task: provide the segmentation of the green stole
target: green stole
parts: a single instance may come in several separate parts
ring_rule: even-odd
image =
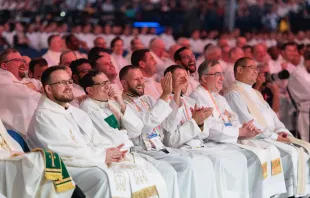
[[[111,127],[115,129],[120,129],[120,126],[115,116],[113,115],[115,114],[111,114],[111,115],[104,119],[109,125]]]
[[[55,186],[57,192],[62,192],[70,190],[75,188],[75,186],[70,175],[69,174],[62,160],[58,154],[53,152],[49,150],[45,150],[40,148],[35,148],[37,149],[32,150],[32,152],[37,152],[37,151],[41,152],[44,158],[45,164],[45,178],[49,180],[53,180],[53,182]]]

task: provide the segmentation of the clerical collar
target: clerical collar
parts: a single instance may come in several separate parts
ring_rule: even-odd
[[[245,88],[246,89],[252,89],[252,86],[248,84],[241,82],[237,80],[235,81],[236,83],[237,84]]]
[[[92,98],[91,98],[95,103],[99,104],[103,103],[107,103],[108,101],[109,100],[101,101],[103,100],[99,100]]]

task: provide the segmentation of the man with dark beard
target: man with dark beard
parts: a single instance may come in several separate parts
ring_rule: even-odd
[[[121,150],[124,144],[116,146],[109,140],[100,134],[94,127],[90,118],[84,111],[69,104],[73,99],[72,86],[73,82],[65,70],[65,67],[59,66],[55,66],[47,69],[43,74],[41,79],[46,97],[43,96],[33,117],[27,133],[27,141],[30,147],[34,148],[38,147],[51,150],[58,153],[63,160],[75,182],[80,187],[87,197],[92,197],[96,198],[103,197],[130,197],[130,195],[146,188],[155,193],[154,187],[156,180],[151,178],[157,172],[154,168],[148,172],[141,166],[136,164],[126,155],[127,151]],[[129,179],[126,175],[135,173],[130,170],[140,168],[148,181],[141,186],[135,179]],[[121,184],[114,178],[122,178]],[[157,193],[161,192],[156,183]],[[122,167],[118,162],[122,161]],[[118,185],[122,185],[121,190]]]
[[[133,109],[138,117],[143,121],[144,125],[140,135],[132,139],[136,150],[142,155],[159,170],[166,180],[167,185],[172,185],[173,177],[169,180],[167,180],[167,175],[172,167],[177,173],[177,181],[179,189],[179,192],[169,192],[171,193],[169,197],[175,197],[179,194],[181,198],[190,197],[217,197],[215,177],[212,163],[209,158],[197,156],[192,158],[184,152],[178,149],[173,149],[165,146],[162,142],[163,138],[164,138],[161,124],[168,116],[172,112],[172,108],[169,106],[171,91],[172,93],[172,77],[171,73],[167,73],[161,81],[163,92],[158,100],[153,99],[151,96],[144,95],[144,78],[141,71],[138,67],[130,65],[132,66],[126,66],[121,69],[119,76],[124,89],[123,96],[125,103]],[[175,86],[182,86],[179,84]]]
[[[199,79],[196,77],[198,76],[196,72],[196,60],[195,56],[192,51],[188,48],[186,47],[182,47],[176,51],[174,55],[174,59],[176,63],[183,66],[187,71],[189,73],[188,86],[187,90],[185,94],[187,96],[189,96],[192,91],[199,85],[199,82],[195,79]]]

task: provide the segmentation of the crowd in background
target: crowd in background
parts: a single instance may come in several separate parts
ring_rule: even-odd
[[[191,1],[183,0],[116,0],[32,0],[21,1],[17,0],[13,1],[1,0],[0,5],[1,24],[11,19],[17,19],[29,23],[37,22],[40,17],[42,23],[50,23],[52,19],[60,23],[64,21],[70,26],[78,24],[84,25],[89,23],[100,24],[112,23],[114,25],[118,25],[125,26],[135,21],[145,21],[158,22],[163,26],[170,26],[176,35],[181,36],[190,36],[191,32],[197,29],[209,31],[213,30],[222,31],[227,31],[227,23],[235,22],[235,27],[240,29],[242,33],[249,32],[275,31],[278,30],[282,32],[287,31],[292,31],[296,33],[299,30],[304,30],[309,28],[310,4],[309,0],[234,0],[230,1],[220,0],[195,0]],[[233,21],[225,21],[231,17],[230,12],[234,12]]]
[[[236,13],[235,17],[236,27],[232,32],[223,31],[223,27],[226,4],[222,1],[140,1],[136,0],[130,1],[97,1],[93,0],[75,1],[67,1],[52,1],[0,1],[2,13],[18,12],[16,15],[9,15],[8,19],[0,25],[0,51],[11,47],[15,48],[22,54],[31,58],[44,57],[50,65],[57,65],[61,53],[67,50],[72,50],[80,58],[85,58],[87,53],[94,47],[106,48],[112,56],[112,62],[118,71],[124,66],[130,63],[131,53],[138,49],[149,48],[157,64],[157,73],[161,73],[174,62],[173,54],[181,45],[191,49],[197,60],[197,67],[205,60],[219,60],[225,71],[224,89],[234,80],[232,65],[238,58],[245,56],[253,58],[259,66],[268,65],[267,70],[262,69],[262,73],[276,73],[286,69],[291,73],[296,66],[304,64],[303,54],[310,49],[310,31],[306,26],[296,27],[304,22],[298,18],[299,24],[293,24],[293,20],[299,17],[307,20],[310,1],[268,1],[258,0],[236,1],[235,9]],[[282,95],[282,101],[279,96],[266,98],[288,128],[294,131],[293,106],[288,96],[287,83],[280,86],[280,90],[273,87],[268,87],[267,93],[275,92],[270,95]],[[157,14],[161,12],[167,13],[168,18],[161,25],[165,26],[164,32],[159,33],[155,27],[134,27],[127,19],[143,19],[147,21],[161,21],[165,15]],[[91,19],[103,13],[114,13],[118,13],[116,18],[98,18],[98,22]],[[53,14],[66,10],[67,15],[62,17]],[[45,9],[54,11],[43,14],[37,14]],[[60,35],[55,39],[49,39],[52,35]],[[251,20],[251,25],[247,24],[245,20]],[[49,63],[49,56],[55,60]],[[169,17],[171,13],[176,19]],[[186,15],[179,14],[186,11]],[[218,27],[212,26],[213,22]],[[257,90],[262,88],[257,85]],[[182,21],[187,19],[189,23]],[[153,10],[156,14],[152,15]]]

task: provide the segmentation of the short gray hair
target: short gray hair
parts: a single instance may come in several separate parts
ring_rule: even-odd
[[[220,61],[215,60],[207,61],[206,60],[200,64],[198,68],[199,79],[200,81],[203,75],[208,73],[211,66],[212,67],[216,65],[221,63],[218,62]]]

